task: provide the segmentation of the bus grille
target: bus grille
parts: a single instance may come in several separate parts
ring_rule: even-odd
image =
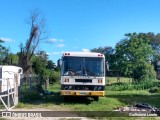
[[[88,83],[92,83],[92,79],[75,79],[75,82],[79,82]]]
[[[61,90],[86,90],[99,91],[103,91],[105,88],[105,86],[101,86],[91,85],[61,85]]]

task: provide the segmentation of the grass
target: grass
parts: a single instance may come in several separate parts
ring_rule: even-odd
[[[21,108],[25,107],[30,108],[34,108],[35,106],[48,108],[52,109],[65,110],[87,111],[108,111],[113,110],[118,107],[124,106],[131,105],[135,103],[148,103],[156,107],[160,107],[159,101],[160,97],[160,94],[152,94],[150,93],[146,90],[132,90],[116,91],[112,91],[106,90],[106,94],[105,97],[101,97],[98,102],[93,100],[94,99],[81,97],[76,97],[69,101],[63,101],[63,97],[60,96],[59,92],[60,88],[60,84],[53,84],[55,85],[50,85],[48,90],[52,92],[52,95],[48,95],[44,96],[41,99],[28,102],[20,102],[18,106],[17,107]]]
[[[110,84],[117,83],[117,77],[106,77],[106,84]],[[121,77],[120,76],[120,81],[118,82],[127,83],[131,83],[132,82],[131,78]]]
[[[60,89],[60,84],[56,83],[57,84],[52,84],[50,85],[48,90],[53,93],[51,95],[47,95],[43,96],[37,100],[38,99],[35,100],[19,102],[17,108],[24,108],[28,109],[35,108],[44,108],[52,110],[61,111],[112,111],[117,108],[120,107],[125,106],[132,105],[136,103],[147,103],[155,107],[156,107],[160,108],[159,99],[160,101],[160,94],[158,93],[155,94],[149,93],[147,89],[141,90],[134,90],[136,89],[130,90],[116,91],[108,90],[106,86],[106,88],[105,97],[100,97],[99,101],[95,101],[92,99],[91,98],[77,97],[74,98],[69,101],[65,101],[64,102],[63,97],[61,97],[59,93]],[[112,84],[117,83],[116,78],[111,77],[109,78],[108,78]],[[121,82],[127,83],[129,82],[129,78],[125,78],[121,79]],[[148,117],[144,119],[155,119],[157,118],[152,118]],[[114,119],[118,119],[114,117],[115,118],[106,118],[111,120]],[[132,116],[126,119],[128,119],[133,120]],[[121,118],[117,118],[120,119],[124,119],[123,117]],[[143,119],[141,116],[140,119]],[[100,118],[103,119],[107,119],[105,118]],[[30,98],[34,98],[36,97],[32,97]]]

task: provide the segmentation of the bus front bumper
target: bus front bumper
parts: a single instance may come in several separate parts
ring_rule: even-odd
[[[104,97],[105,96],[105,92],[103,91],[80,91],[66,90],[61,90],[60,93],[62,96],[95,96]]]

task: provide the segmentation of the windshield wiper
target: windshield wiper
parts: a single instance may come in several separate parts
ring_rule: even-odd
[[[84,74],[82,75],[88,76],[88,74],[87,70],[83,67]]]

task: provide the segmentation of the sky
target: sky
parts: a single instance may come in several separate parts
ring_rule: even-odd
[[[20,52],[20,43],[25,43],[29,36],[30,28],[29,24],[27,24],[31,11],[38,9],[41,15],[45,18],[46,24],[46,29],[48,33],[48,37],[43,41],[39,45],[35,51],[45,51],[49,55],[49,59],[56,63],[59,58],[61,58],[62,52],[69,51],[88,51],[94,48],[109,46],[114,48],[117,42],[118,42],[126,36],[123,35],[127,33],[140,32],[154,32],[155,34],[160,33],[160,0],[0,0],[0,38],[4,41],[3,45],[10,49],[10,52],[15,53]]]

